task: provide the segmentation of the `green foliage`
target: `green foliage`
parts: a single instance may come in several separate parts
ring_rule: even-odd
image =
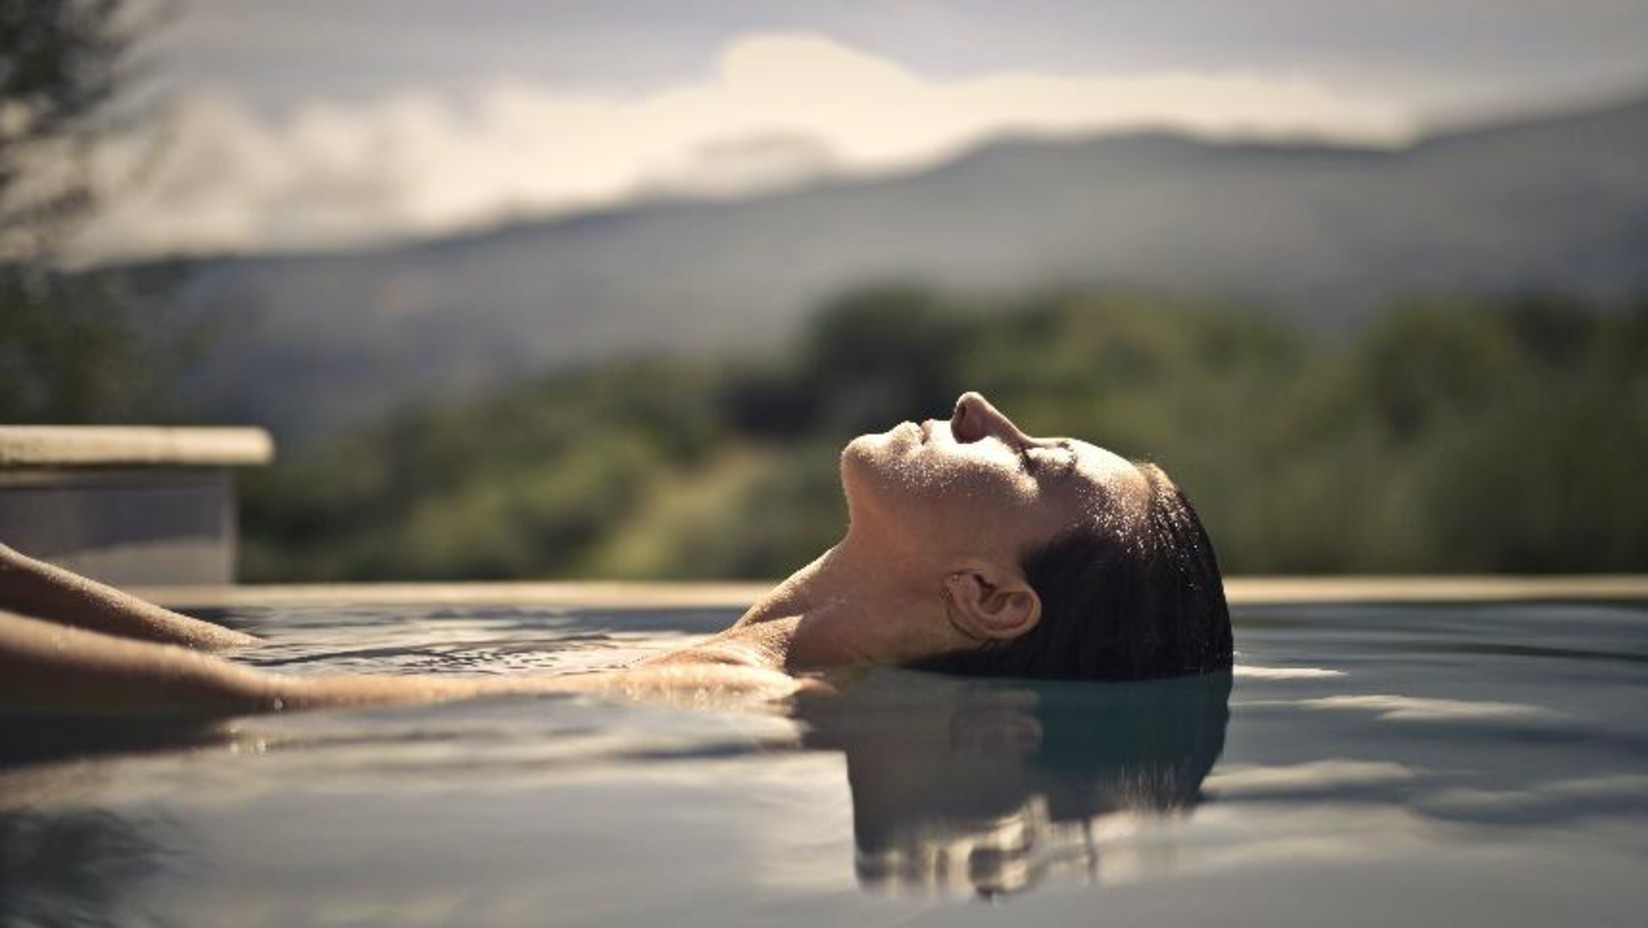
[[[795,356],[777,368],[753,369],[734,374],[723,397],[731,422],[753,435],[790,439],[810,435],[840,439],[887,427],[889,410],[905,410],[892,421],[906,419],[911,410],[938,409],[953,401],[962,388],[962,357],[977,343],[980,320],[941,302],[933,293],[907,286],[880,286],[856,291],[823,306]]]
[[[815,440],[782,446],[746,446],[719,456],[716,466],[662,488],[650,503],[619,527],[586,564],[593,575],[624,578],[774,577],[788,574],[837,541],[846,516],[838,488],[837,443]]]
[[[124,271],[87,271],[69,275],[29,264],[0,264],[0,422],[98,423],[166,420],[184,414],[172,392],[180,373],[198,357],[211,335],[203,326],[179,324],[163,306],[164,274],[152,274],[146,280]]]
[[[492,579],[527,576],[564,576],[579,573],[596,545],[645,501],[652,486],[681,471],[695,469],[723,443],[714,398],[717,382],[712,372],[664,364],[631,363],[530,385],[486,400],[405,416],[376,432],[333,445],[301,461],[249,475],[243,496],[248,539],[247,569],[254,576],[323,579],[448,578]]]
[[[460,407],[419,412],[254,479],[246,495],[253,574],[263,579],[546,576],[773,577],[793,570],[839,537],[844,515],[835,468],[843,438],[907,418],[944,416],[962,388],[981,388],[1031,432],[1076,435],[1165,466],[1196,499],[1228,569],[1234,572],[1642,570],[1648,563],[1648,497],[1639,477],[1648,459],[1648,304],[1609,313],[1553,297],[1405,303],[1344,342],[1316,342],[1271,316],[1236,307],[1177,303],[1141,294],[1053,292],[993,307],[907,287],[865,289],[828,304],[788,358],[759,367],[636,364],[561,376]]]

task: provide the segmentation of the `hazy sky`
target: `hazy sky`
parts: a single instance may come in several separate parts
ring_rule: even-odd
[[[1648,4],[1639,0],[918,0],[565,2],[517,0],[192,0],[148,47],[156,78],[176,108],[162,162],[141,185],[122,184],[108,214],[84,239],[89,255],[336,246],[443,232],[513,214],[543,214],[669,191],[727,195],[818,175],[916,167],[1002,131],[1078,133],[1145,125],[1175,126],[1207,135],[1322,136],[1397,145],[1426,127],[1648,92]],[[136,157],[134,147],[111,152],[112,175]]]

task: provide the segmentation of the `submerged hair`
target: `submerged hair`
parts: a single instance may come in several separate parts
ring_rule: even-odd
[[[1153,464],[1139,464],[1149,489],[1143,514],[1123,526],[1096,522],[1069,531],[1024,555],[1022,565],[1028,581],[1042,601],[1042,617],[1030,631],[1011,640],[988,642],[980,648],[943,655],[916,665],[922,669],[970,675],[1050,679],[1137,680],[1228,670],[1232,664],[1232,636],[1222,580],[1213,546],[1194,507],[1167,475]]]

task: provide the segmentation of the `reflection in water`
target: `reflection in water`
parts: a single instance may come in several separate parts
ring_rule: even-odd
[[[162,870],[171,854],[156,835],[164,830],[157,822],[131,819],[98,809],[32,811],[0,809],[0,924],[40,926],[90,926],[130,924],[135,916],[123,902],[136,886]]]
[[[857,871],[862,886],[889,891],[942,891],[964,884],[985,897],[1028,889],[1053,870],[1074,868],[1096,877],[1101,852],[1096,837],[1117,813],[1161,816],[1187,811],[1200,802],[1200,785],[1223,749],[1231,681],[1230,674],[1126,684],[1085,684],[963,680],[887,670],[849,687],[841,697],[805,701],[796,713],[809,728],[806,747],[844,751],[853,795]]]
[[[1270,608],[1241,617],[1244,666],[1230,677],[1122,685],[1036,685],[880,671],[832,699],[806,699],[789,718],[542,696],[264,717],[211,726],[137,719],[0,719],[0,924],[458,924],[869,924],[935,917],[852,891],[1003,893],[1085,879],[1135,885],[1104,900],[1109,922],[1196,921],[1212,911],[1226,924],[1637,924],[1648,901],[1648,705],[1644,607],[1516,604],[1451,609],[1391,606]],[[362,670],[402,672],[449,647],[511,655],[522,636],[511,616],[404,619],[398,607],[329,622],[322,610],[266,626],[277,641],[258,657],[283,662],[309,647],[315,672],[333,672],[327,648],[392,646]],[[674,619],[661,611],[611,621],[544,614],[545,633],[629,635],[623,623],[662,628]],[[1091,896],[1041,892],[1020,921],[1092,922]],[[836,751],[847,761],[852,796],[843,788]],[[1575,658],[1561,648],[1620,659]]]
[[[49,763],[110,755],[131,755],[224,743],[231,733],[222,723],[192,718],[174,718],[133,715],[0,715],[0,773]]]
[[[159,873],[174,854],[164,821],[122,815],[104,809],[64,807],[97,792],[103,772],[93,759],[153,753],[218,744],[231,736],[222,726],[191,719],[72,716],[0,716],[0,925],[85,926],[127,924],[134,919],[123,900],[141,883]]]

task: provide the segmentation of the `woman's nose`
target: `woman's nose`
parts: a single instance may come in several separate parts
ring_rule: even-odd
[[[951,422],[952,434],[958,442],[969,443],[994,435],[999,436],[1016,447],[1029,443],[1030,439],[1008,418],[979,393],[970,390],[958,398]]]

